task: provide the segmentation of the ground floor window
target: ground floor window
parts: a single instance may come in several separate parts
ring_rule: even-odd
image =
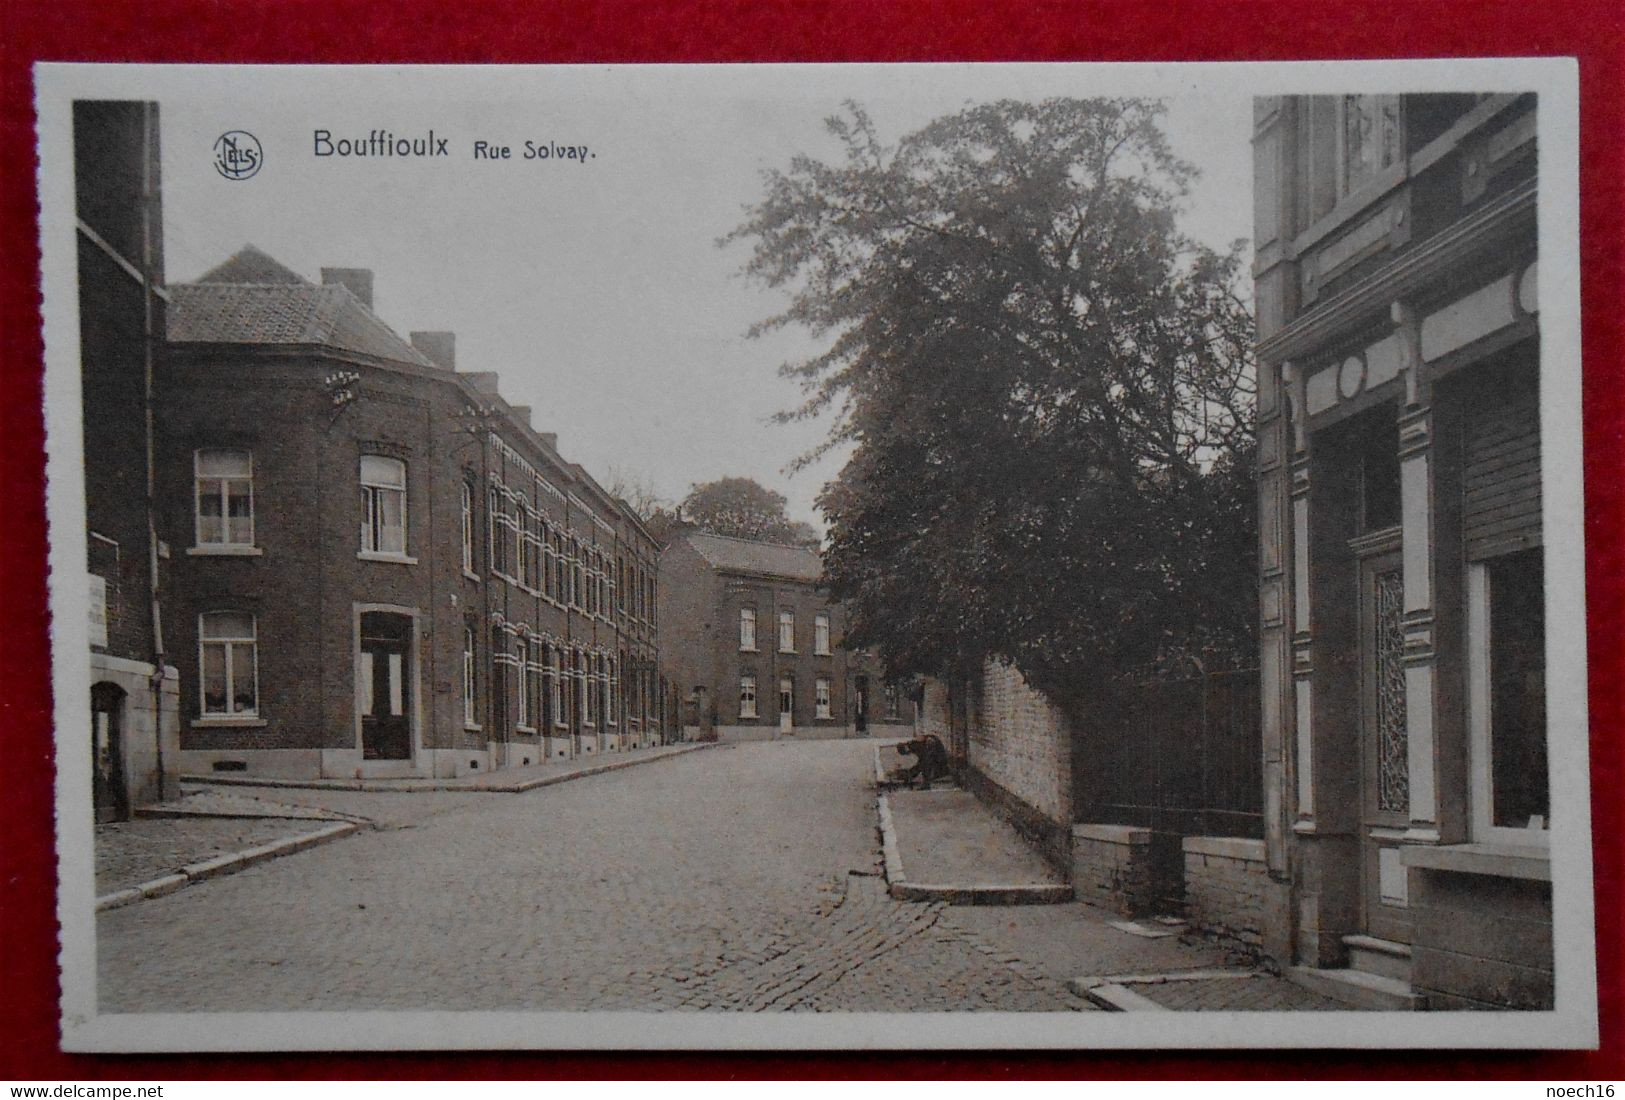
[[[200,615],[201,712],[205,716],[253,717],[258,715],[256,622],[254,614],[242,612],[213,612]]]
[[[779,714],[788,715],[793,713],[794,705],[794,683],[792,677],[782,677],[779,686]]]
[[[1550,816],[1548,779],[1545,671],[1544,571],[1542,550],[1535,547],[1471,564],[1469,574],[1470,687],[1473,767],[1473,820],[1476,839],[1543,844]]]
[[[815,684],[815,695],[816,717],[822,719],[828,719],[832,717],[831,684],[830,678],[818,677]]]
[[[754,718],[758,716],[757,703],[757,684],[755,675],[742,675],[740,679],[740,702],[739,713],[741,718]]]
[[[477,711],[475,686],[476,672],[475,633],[472,627],[466,626],[463,633],[462,680],[464,720],[466,726],[473,726],[477,724]]]

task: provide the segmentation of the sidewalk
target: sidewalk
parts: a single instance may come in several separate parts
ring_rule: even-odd
[[[1005,820],[968,792],[955,789],[883,791],[877,798],[887,875],[892,897],[904,901],[949,902],[941,919],[1064,984],[1098,1007],[1113,1011],[1348,1011],[1346,1005],[1321,997],[1262,969],[1254,959],[1191,931],[1176,918],[1129,920],[1112,911],[1072,900],[1071,888]]]
[[[719,742],[676,745],[618,753],[609,756],[539,764],[453,778],[327,778],[291,779],[229,774],[188,775],[182,777],[186,783],[271,789],[303,789],[411,793],[437,791],[484,793],[521,793],[557,783],[720,746]]]

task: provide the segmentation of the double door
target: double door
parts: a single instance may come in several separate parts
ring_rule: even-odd
[[[364,760],[406,760],[412,757],[411,715],[412,711],[411,643],[413,622],[410,616],[391,612],[366,612],[361,615],[358,679],[361,720],[362,754]]]

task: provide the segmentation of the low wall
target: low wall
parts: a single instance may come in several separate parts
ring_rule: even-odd
[[[1273,893],[1262,839],[1195,836],[1183,839],[1186,917],[1195,929],[1238,944],[1251,952],[1258,953],[1265,949],[1268,904]]]
[[[1132,916],[1140,916],[1151,912],[1154,905],[1151,860],[1151,831],[1145,828],[1108,824],[1078,824],[1071,829],[1071,878],[1076,899]]]
[[[963,773],[963,785],[1012,824],[1023,837],[1028,840],[1057,872],[1070,878],[1072,859],[1072,828],[1070,824],[1054,820],[973,766]]]

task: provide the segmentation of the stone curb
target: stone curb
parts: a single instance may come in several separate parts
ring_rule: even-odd
[[[1130,989],[1135,985],[1153,985],[1182,982],[1248,979],[1268,976],[1257,970],[1204,969],[1160,974],[1130,974],[1106,976],[1088,976],[1069,979],[1067,986],[1071,992],[1109,1011],[1175,1011]]]
[[[99,912],[172,893],[194,883],[234,873],[261,862],[302,851],[358,831],[362,826],[353,822],[341,822],[321,829],[262,845],[185,865],[176,872],[96,898],[95,910]]]
[[[632,760],[619,760],[593,765],[561,775],[545,776],[512,784],[477,783],[465,785],[454,780],[422,781],[343,779],[314,779],[306,780],[265,777],[210,775],[182,775],[185,782],[222,786],[245,786],[288,789],[307,789],[397,793],[455,792],[514,794],[621,769],[673,758],[701,750],[722,747],[724,742],[706,742],[683,746],[661,754]]]
[[[1066,884],[1014,884],[984,883],[961,885],[912,883],[905,879],[895,825],[887,794],[879,793],[877,800],[885,872],[890,896],[901,901],[924,902],[941,902],[951,905],[996,905],[1059,904],[1073,900],[1073,888]]]
[[[1070,981],[1068,986],[1076,994],[1108,1011],[1125,1012],[1164,1012],[1172,1010],[1121,985],[1109,984],[1083,988]]]

